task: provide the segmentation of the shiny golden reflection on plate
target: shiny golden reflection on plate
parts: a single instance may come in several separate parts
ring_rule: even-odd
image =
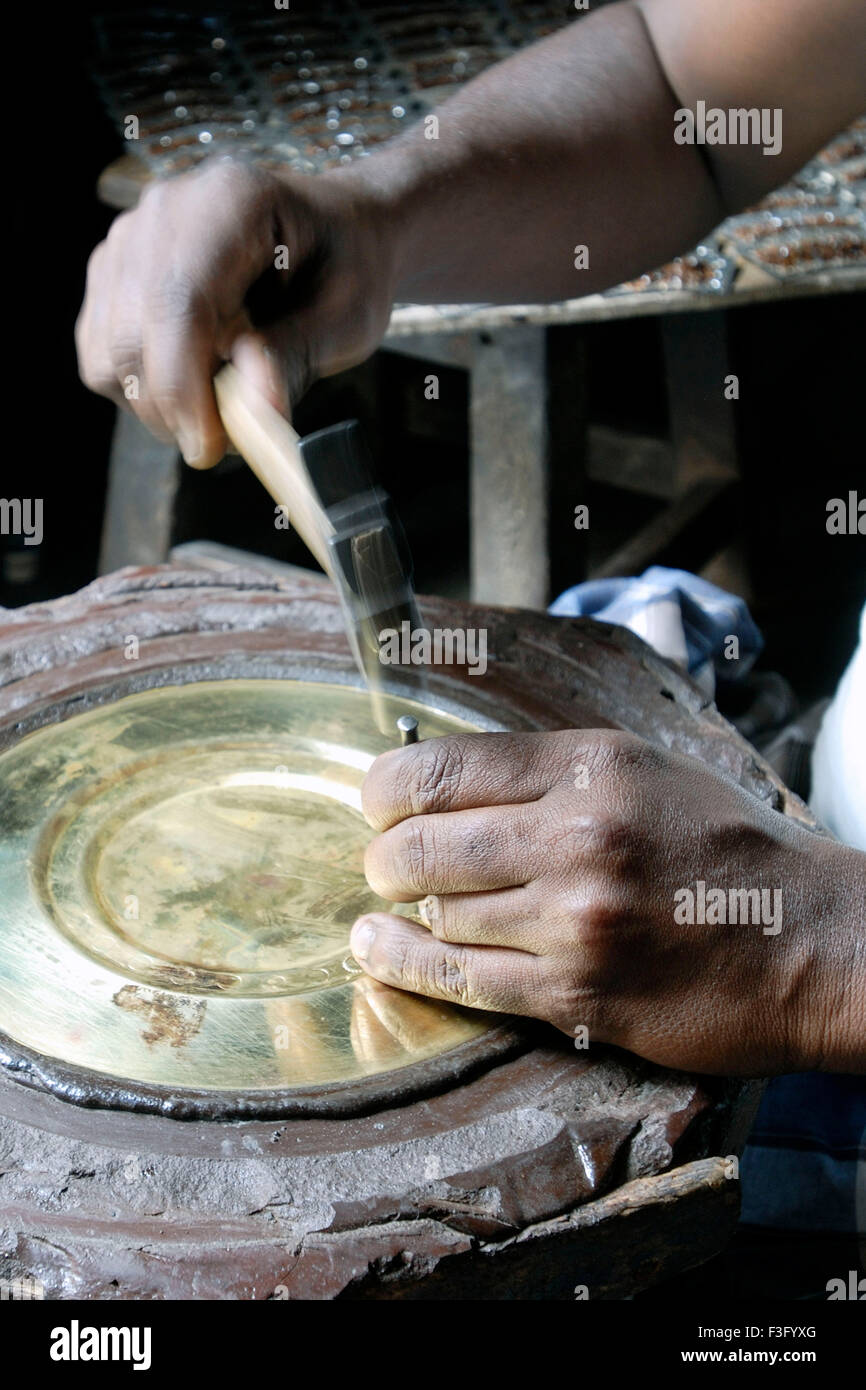
[[[492,1023],[479,1015],[390,989],[363,976],[347,948],[350,926],[362,911],[393,907],[374,896],[363,877],[363,851],[372,834],[360,813],[360,783],[376,755],[391,746],[373,724],[367,694],[353,687],[289,680],[230,680],[161,688],[125,698],[31,734],[0,756],[0,1031],[37,1053],[133,1082],[221,1091],[297,1087],[367,1077],[441,1054],[486,1031]],[[407,699],[391,700],[394,717],[413,712],[425,738],[470,729],[467,722]]]

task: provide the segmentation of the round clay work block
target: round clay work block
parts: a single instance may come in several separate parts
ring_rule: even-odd
[[[0,1277],[38,1279],[49,1298],[572,1297],[575,1282],[591,1284],[591,1296],[621,1296],[708,1257],[728,1239],[737,1217],[737,1181],[727,1157],[742,1144],[761,1086],[667,1071],[606,1047],[578,1051],[567,1037],[541,1025],[463,1010],[379,986],[360,973],[347,947],[354,916],[380,904],[363,879],[363,852],[371,833],[360,812],[360,782],[376,754],[399,744],[398,717],[416,717],[421,740],[459,731],[617,727],[703,760],[782,813],[813,827],[809,813],[691,682],[628,632],[591,622],[427,599],[421,613],[429,627],[487,630],[487,674],[433,666],[424,695],[385,683],[393,740],[380,733],[352,662],[336,597],[324,581],[239,570],[166,567],[121,571],[68,598],[0,615]]]

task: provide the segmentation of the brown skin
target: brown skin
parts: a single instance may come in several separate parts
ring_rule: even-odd
[[[179,443],[188,462],[204,468],[217,462],[227,446],[211,384],[220,362],[229,358],[279,408],[287,410],[311,381],[364,360],[380,342],[396,298],[425,302],[558,300],[602,289],[684,251],[723,218],[786,179],[863,108],[866,5],[849,0],[637,0],[606,7],[481,75],[441,108],[438,141],[417,128],[357,165],[314,178],[270,173],[223,161],[153,188],[94,251],[76,336],[83,380]],[[370,882],[392,900],[411,901],[428,892],[432,930],[379,916],[368,949],[355,931],[355,949],[370,975],[419,992],[536,1016],[681,1068],[762,1073],[815,1066],[854,1071],[866,1065],[862,905],[866,857],[797,829],[700,765],[622,736],[588,731],[521,737],[491,735],[430,743],[384,756],[364,784],[368,817],[381,834],[368,852]],[[675,110],[700,99],[717,106],[783,108],[783,152],[771,158],[752,146],[684,147],[673,142]],[[713,886],[782,888],[784,923],[780,936],[765,936],[759,927],[677,927],[673,893],[701,879]],[[291,269],[269,291],[267,328],[250,323],[249,294],[263,291],[280,246],[288,246]],[[590,270],[574,269],[576,244],[589,246]],[[587,789],[574,787],[574,763],[591,770]],[[140,398],[126,401],[122,384],[136,376]]]
[[[408,903],[420,900],[429,929],[399,917],[379,913],[360,919],[352,933],[352,949],[366,971],[382,982],[473,1007],[539,1017],[572,1035],[583,1024],[591,1039],[618,1045],[663,1065],[705,1072],[756,1075],[812,1068],[854,1072],[866,1068],[866,937],[862,918],[866,889],[866,856],[808,832],[695,760],[657,748],[629,734],[589,730],[525,735],[471,735],[435,740],[387,753],[376,760],[363,785],[363,806],[368,822],[380,833],[367,849],[366,870],[370,884],[384,899]],[[710,887],[781,889],[781,931],[765,935],[762,925],[677,925],[675,892],[701,879]]]
[[[601,290],[685,250],[723,218],[782,181],[862,109],[866,6],[853,0],[644,0],[605,7],[482,74],[439,109],[439,139],[427,140],[421,126],[356,165],[319,176],[277,175],[222,159],[150,189],[136,210],[120,215],[90,261],[86,296],[76,333],[82,378],[89,386],[133,410],[156,432],[176,437],[188,462],[204,468],[217,462],[227,446],[211,386],[219,362],[230,357],[279,408],[286,409],[312,380],[364,360],[380,342],[395,298],[424,302],[556,300]],[[701,97],[722,107],[767,105],[784,111],[782,153],[768,158],[751,145],[694,147],[674,143],[674,112]],[[300,309],[292,296],[271,295],[270,310],[277,320],[265,333],[251,334],[244,303],[274,261],[278,246],[288,246],[290,265],[282,290],[292,291],[315,266]],[[574,246],[589,246],[590,269],[575,270]],[[123,381],[136,375],[140,399],[124,400]]]
[[[369,356],[383,336],[391,310],[389,263],[378,200],[322,178],[273,175],[249,165],[217,160],[191,175],[153,185],[135,210],[120,216],[90,258],[85,301],[76,328],[80,373],[88,387],[131,409],[158,436],[177,439],[186,461],[199,468],[214,465],[225,451],[227,443],[215,402],[211,378],[221,361],[229,358],[279,410],[298,399],[317,376],[341,371]],[[244,299],[265,271],[273,270],[276,246],[288,246],[291,264],[301,271],[316,260],[316,279],[302,306],[264,332],[253,331]],[[138,378],[138,399],[126,400],[122,384],[130,374]],[[289,290],[293,277],[287,273],[282,284]]]

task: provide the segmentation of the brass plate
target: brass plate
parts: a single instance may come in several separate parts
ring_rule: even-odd
[[[348,930],[361,911],[384,907],[363,878],[363,850],[372,834],[360,814],[360,785],[373,757],[391,745],[373,725],[367,694],[353,687],[300,681],[228,680],[161,688],[131,696],[32,733],[0,756],[0,1030],[31,1051],[131,1083],[219,1091],[293,1089],[368,1077],[440,1055],[489,1030],[495,1020],[385,987],[364,977],[348,951]],[[474,727],[455,717],[404,698],[390,701],[394,714],[415,713],[425,738]]]

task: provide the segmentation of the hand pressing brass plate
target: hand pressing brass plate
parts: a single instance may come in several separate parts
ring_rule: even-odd
[[[369,909],[395,909],[372,894],[363,875],[363,852],[372,835],[360,811],[360,786],[371,761],[389,746],[397,746],[396,718],[408,713],[418,718],[423,737],[466,730],[474,726],[409,699],[393,700],[393,745],[374,726],[364,690],[328,683],[251,679],[162,686],[33,732],[0,756],[0,1031],[31,1052],[135,1085],[227,1092],[318,1087],[346,1083],[432,1059],[486,1033],[498,1020],[397,991],[366,978],[350,955],[347,938],[354,919]]]

